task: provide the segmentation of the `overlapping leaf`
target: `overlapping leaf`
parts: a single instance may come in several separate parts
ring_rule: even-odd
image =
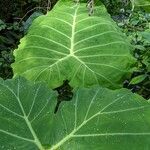
[[[0,81],[0,149],[22,150],[70,150],[68,149],[77,150],[107,150],[148,150],[150,147],[150,107],[149,103],[139,96],[129,92],[130,91],[124,89],[113,91],[104,88],[96,87],[88,89],[76,89],[72,101],[63,103],[57,114],[53,113],[56,102],[54,93],[40,84],[32,84],[22,78],[18,78],[10,81]]]
[[[30,29],[28,34],[21,40],[21,43],[18,48],[15,52],[15,62],[12,66],[14,71],[15,76],[17,75],[21,75],[31,80],[36,81],[46,81],[50,88],[55,88],[62,84],[64,80],[69,80],[71,85],[74,87],[79,86],[90,86],[94,84],[101,84],[99,85],[112,88],[116,88],[120,86],[124,80],[130,73],[133,68],[134,60],[130,53],[131,46],[126,39],[126,37],[121,33],[119,29],[110,17],[103,5],[94,7],[94,13],[92,16],[88,16],[88,11],[85,3],[78,4],[70,3],[63,3],[57,5],[53,10],[46,15],[39,18],[35,20]]]

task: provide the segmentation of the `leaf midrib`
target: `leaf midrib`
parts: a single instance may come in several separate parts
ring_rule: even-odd
[[[18,77],[18,83],[17,87],[18,85],[17,90],[17,96],[14,92],[14,95],[16,95],[16,97],[21,108],[22,112],[24,116],[23,117],[31,133],[34,138],[34,141],[36,145],[40,150],[44,150],[43,146],[42,145],[35,132],[34,129],[33,129],[31,124],[29,120],[28,121],[28,116],[26,114],[22,104],[19,97],[20,91],[20,82]]]
[[[79,8],[79,6],[77,6],[77,9],[76,7],[75,12],[73,16],[72,30],[71,38],[71,42],[70,51],[70,55],[73,55],[74,53],[74,44],[75,32],[76,20],[77,16],[77,12]]]

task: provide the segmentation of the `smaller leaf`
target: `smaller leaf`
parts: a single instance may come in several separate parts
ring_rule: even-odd
[[[0,19],[0,31],[6,28],[6,24]]]
[[[145,50],[145,47],[142,45],[135,45],[135,48],[143,51]]]
[[[144,74],[145,75],[140,75],[133,78],[130,82],[130,84],[137,84],[143,81],[147,76]]]

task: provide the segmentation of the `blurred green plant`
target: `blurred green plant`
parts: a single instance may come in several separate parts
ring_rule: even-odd
[[[125,87],[129,88],[134,92],[136,92],[148,99],[150,98],[150,13],[140,10],[140,11],[135,10],[129,19],[125,19],[117,23],[122,28],[123,32],[127,35],[131,43],[134,47],[134,51],[132,52],[134,56],[137,60],[137,70],[133,73],[131,78],[130,80],[125,82]]]
[[[0,8],[4,9],[1,9],[0,18],[0,75],[3,79],[12,78],[13,74],[10,64],[14,62],[14,58],[12,52],[17,46],[19,43],[20,38],[25,34],[27,33],[28,29],[32,23],[34,19],[41,15],[42,15],[52,8],[54,4],[55,4],[57,0],[51,0],[53,1],[47,0],[19,0],[21,1],[15,0],[14,1],[6,0],[4,1],[0,0]]]

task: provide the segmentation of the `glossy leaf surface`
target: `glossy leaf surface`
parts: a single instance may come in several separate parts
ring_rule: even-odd
[[[130,91],[124,89],[112,91],[104,88],[96,87],[88,89],[75,89],[72,101],[62,103],[57,114],[54,114],[54,108],[56,104],[56,94],[40,84],[32,84],[24,79],[17,78],[9,81],[0,81],[0,149],[23,150],[66,150],[70,149],[75,150],[89,150],[93,149],[104,150],[108,149],[115,150],[145,150],[150,148],[150,104],[139,96],[129,92]]]

